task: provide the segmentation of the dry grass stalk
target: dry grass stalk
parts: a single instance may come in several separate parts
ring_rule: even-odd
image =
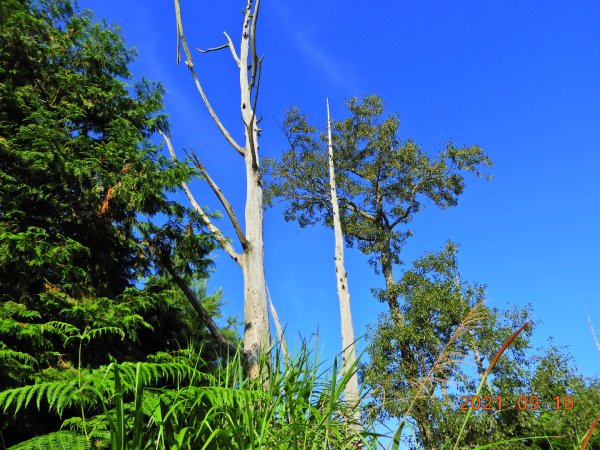
[[[600,421],[600,414],[594,421],[591,425],[585,437],[581,447],[580,450],[585,450],[586,447],[591,437],[594,430]]]

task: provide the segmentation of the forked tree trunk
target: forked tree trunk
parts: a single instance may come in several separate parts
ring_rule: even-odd
[[[355,368],[357,362],[353,327],[347,278],[345,268],[343,235],[341,224],[335,176],[334,156],[331,132],[331,125],[328,100],[327,102],[328,155],[329,167],[329,178],[335,240],[335,267],[337,287],[340,306],[342,345],[342,373],[346,374],[350,370]],[[344,389],[344,399],[354,410],[353,422],[355,431],[359,430],[361,417],[358,406],[359,398],[359,390],[357,374],[355,370]]]

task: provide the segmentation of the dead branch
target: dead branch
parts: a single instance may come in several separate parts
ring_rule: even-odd
[[[251,80],[249,86],[250,90],[253,88],[257,73],[258,71],[258,76],[260,76],[260,71],[259,67],[260,63],[259,59],[257,58],[256,45],[255,34],[256,36],[256,25],[258,18],[260,4],[260,0],[256,0],[256,2],[252,16],[252,20],[250,28],[251,50],[251,59],[252,69]]]
[[[283,332],[279,318],[271,298],[269,290],[267,285],[266,289],[267,295],[269,302],[270,309],[273,317],[276,328],[277,333],[281,348],[285,359],[289,361],[289,354],[287,348],[286,342],[284,337]]]
[[[230,37],[227,33],[228,32],[224,32],[224,34],[228,42],[228,46],[231,52],[232,56],[236,63],[238,67],[239,69],[240,67],[240,60],[238,56],[234,45]]]
[[[233,260],[240,264],[241,264],[241,256],[234,249],[230,242],[225,237],[220,230],[211,220],[207,213],[200,207],[188,186],[186,182],[182,182],[181,185],[192,207],[200,216],[221,246],[223,247]],[[161,129],[159,131],[168,148],[171,157],[173,161],[178,161],[170,138]]]
[[[597,336],[592,322],[586,307],[584,306],[588,323],[592,336],[596,345],[597,350],[600,352],[600,341],[599,341]]]
[[[245,149],[236,143],[234,139],[229,132],[224,126],[211,105],[200,82],[197,74],[194,68],[192,56],[184,32],[180,4],[180,0],[174,0],[176,16],[178,36],[178,46],[181,42],[186,58],[186,64],[190,72],[199,93],[202,98],[209,113],[226,139],[235,150],[243,156],[245,153]]]
[[[216,47],[211,48],[204,50],[197,48],[195,48],[198,52],[203,53],[208,53],[224,49],[228,47],[228,44],[223,44],[223,45]]]
[[[177,272],[168,256],[161,255],[161,263],[181,290],[192,306],[202,321],[208,329],[211,335],[223,350],[227,351],[231,355],[236,354],[237,348],[225,338],[218,327],[204,308],[196,295],[181,276]]]
[[[249,245],[245,235],[236,216],[232,206],[216,183],[208,173],[205,167],[200,160],[195,152],[192,149],[191,152],[186,152],[199,170],[225,209],[230,220],[235,230],[237,236],[244,250]]]

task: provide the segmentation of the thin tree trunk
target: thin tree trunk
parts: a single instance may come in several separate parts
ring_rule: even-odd
[[[384,276],[386,287],[384,294],[384,298],[389,308],[391,316],[396,325],[403,325],[403,317],[399,307],[398,299],[396,294],[394,291],[395,281],[393,273],[393,265],[389,239],[388,237],[382,246],[381,255],[381,268]]]
[[[327,103],[327,113],[329,165],[329,177],[335,239],[335,268],[338,294],[340,306],[342,345],[342,371],[344,375],[350,370],[355,368],[357,362],[353,327],[347,278],[347,274],[345,270],[344,247],[337,192],[335,175],[333,147],[331,133],[331,125],[328,100]],[[360,428],[360,411],[358,407],[359,395],[358,378],[355,370],[344,389],[344,400],[355,410],[352,419],[357,432]]]

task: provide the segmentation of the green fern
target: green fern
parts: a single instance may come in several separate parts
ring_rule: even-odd
[[[35,397],[36,408],[41,409],[41,404],[43,399],[47,401],[49,409],[54,410],[61,416],[65,408],[81,405],[88,406],[98,406],[113,396],[115,379],[112,369],[116,362],[94,371],[82,371],[81,380],[75,379],[47,382],[10,389],[0,392],[0,409],[6,413],[12,405],[15,414],[29,405]],[[126,394],[132,392],[136,385],[136,371],[138,366],[145,384],[164,382],[183,383],[198,382],[209,383],[214,382],[214,377],[182,363],[123,363],[118,365],[120,372],[122,391]]]
[[[65,322],[57,321],[50,321],[41,326],[41,331],[57,334],[63,338],[65,345],[72,339],[78,339],[82,342],[88,342],[92,339],[100,337],[107,334],[114,334],[119,335],[123,340],[125,337],[125,332],[120,328],[112,326],[108,326],[95,328],[86,327],[82,333],[76,326]]]
[[[78,404],[93,405],[103,398],[106,391],[102,386],[98,379],[98,374],[93,374],[97,382],[86,384],[83,388],[79,388],[77,380],[57,381],[51,382],[47,382],[10,389],[0,392],[0,407],[3,412],[7,412],[11,406],[13,406],[15,415],[21,410],[27,407],[35,396],[36,408],[41,409],[42,398],[46,400],[50,410],[55,409],[57,413],[61,416],[65,408]]]
[[[61,431],[36,437],[26,441],[10,447],[8,450],[87,450],[91,448],[91,446],[84,437],[77,433],[69,431]]]

